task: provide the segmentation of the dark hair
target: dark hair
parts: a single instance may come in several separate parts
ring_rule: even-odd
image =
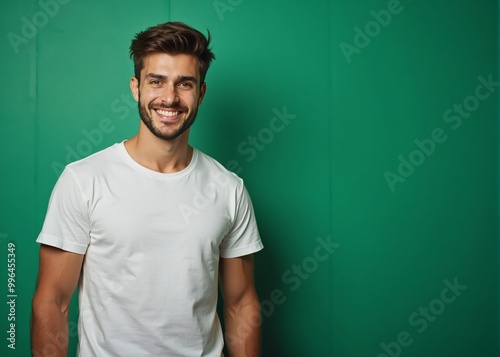
[[[192,55],[198,58],[200,71],[201,80],[200,85],[204,83],[205,77],[211,61],[216,58],[209,47],[211,38],[208,30],[208,38],[204,36],[201,32],[181,22],[167,22],[150,28],[137,34],[132,41],[130,48],[130,56],[134,62],[134,70],[135,76],[140,82],[140,73],[143,67],[146,56],[156,52],[165,53],[173,55],[180,54],[185,54]]]

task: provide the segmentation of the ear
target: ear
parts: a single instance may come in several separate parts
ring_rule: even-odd
[[[200,90],[200,92],[198,102],[198,106],[201,105],[206,92],[206,82],[205,82],[201,85]]]
[[[137,101],[139,101],[139,82],[137,78],[136,77],[132,77],[130,81],[130,88],[134,98]]]

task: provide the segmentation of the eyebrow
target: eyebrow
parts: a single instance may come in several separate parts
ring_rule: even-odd
[[[149,73],[145,76],[146,80],[148,78],[152,78],[156,79],[163,80],[167,79],[167,77],[163,75],[153,73]]]
[[[179,82],[184,82],[189,81],[194,83],[197,84],[198,82],[195,76],[181,76],[177,78],[178,83]],[[164,75],[153,73],[148,73],[145,77],[146,79],[151,78],[157,79],[160,80],[165,81],[168,77]]]

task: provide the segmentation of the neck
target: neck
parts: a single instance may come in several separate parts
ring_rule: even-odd
[[[125,148],[134,161],[151,170],[163,173],[174,173],[182,170],[188,166],[191,160],[193,153],[193,148],[188,145],[189,130],[177,138],[172,140],[165,140],[158,138],[149,132],[141,131],[136,136],[125,142]]]

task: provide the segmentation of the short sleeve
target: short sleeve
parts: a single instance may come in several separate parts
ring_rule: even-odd
[[[239,195],[237,192],[236,208],[232,227],[220,245],[220,256],[223,258],[234,258],[254,253],[264,248],[259,234],[257,225],[251,200],[246,189],[242,183]]]
[[[75,174],[69,167],[66,167],[57,182],[52,192],[42,230],[37,239],[37,243],[48,245],[79,254],[85,254],[90,240],[90,227],[86,204]]]

